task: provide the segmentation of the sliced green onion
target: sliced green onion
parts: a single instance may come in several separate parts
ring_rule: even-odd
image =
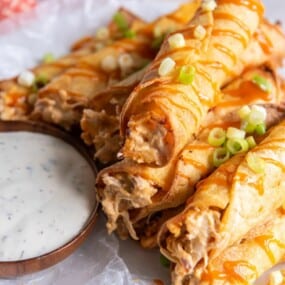
[[[96,38],[102,40],[108,39],[110,37],[110,33],[108,28],[106,27],[100,27],[96,32]]]
[[[265,161],[261,158],[256,155],[257,154],[252,153],[248,153],[246,157],[246,160],[248,164],[251,169],[252,170],[257,173],[263,173],[265,169]]]
[[[174,60],[170,57],[167,57],[163,59],[159,67],[158,72],[159,76],[165,76],[170,74],[174,69],[176,64]]]
[[[218,167],[225,162],[230,158],[230,153],[226,148],[222,147],[215,149],[213,155],[213,163],[215,167]]]
[[[259,75],[255,75],[252,80],[252,82],[256,84],[259,88],[268,93],[270,93],[272,89],[272,87],[269,81],[263,77]]]
[[[128,29],[123,32],[123,36],[126,38],[130,38],[131,39],[136,37],[136,32],[134,30]]]
[[[52,53],[48,53],[43,56],[43,61],[42,59],[43,63],[50,63],[54,61],[55,59],[54,55]]]
[[[264,135],[266,132],[266,127],[265,123],[264,123],[257,125],[255,131],[257,135]]]
[[[188,84],[192,84],[193,81],[195,76],[196,72],[195,68],[192,66],[184,66],[180,68],[178,79],[180,83],[190,85]]]
[[[244,119],[246,119],[251,112],[251,110],[249,106],[246,105],[242,107],[238,112],[239,117],[243,120]]]
[[[256,129],[256,125],[255,124],[251,124],[247,121],[242,121],[241,125],[241,129],[245,131],[246,133],[250,134],[254,133],[255,129]]]
[[[171,49],[172,47],[172,49],[184,47],[186,43],[185,44],[185,39],[182,33],[177,33],[172,35],[168,38],[168,42]]]
[[[226,138],[226,132],[221,128],[213,128],[210,132],[208,138],[208,143],[213,146],[217,147],[222,145],[225,142]]]
[[[194,30],[194,36],[195,38],[200,40],[204,39],[207,33],[206,29],[201,25],[198,25]]]
[[[253,136],[250,136],[246,138],[247,144],[248,142],[249,149],[251,149],[256,146],[256,142]]]
[[[43,74],[39,74],[41,75],[37,75],[35,79],[35,81],[38,87],[40,87],[45,86],[48,82],[49,81],[47,77]]]
[[[37,92],[38,90],[39,89],[45,86],[49,81],[47,77],[45,75],[41,74],[42,75],[37,75],[35,78],[34,85],[33,83],[32,90],[33,92]]]
[[[163,42],[165,37],[165,34],[155,37],[153,41],[152,42],[151,47],[156,50],[158,50]]]
[[[249,123],[257,125],[265,122],[267,116],[267,112],[265,108],[261,106],[253,105],[252,108],[251,113],[249,115],[247,120]]]
[[[118,12],[113,16],[113,20],[117,26],[120,31],[124,31],[128,29],[128,22],[124,15],[120,12]]]
[[[160,262],[162,266],[169,268],[171,263],[164,255],[160,254]]]
[[[249,147],[248,143],[246,139],[228,139],[226,143],[226,147],[229,152],[234,155],[240,153],[242,153],[248,151]]]
[[[229,139],[244,139],[246,134],[247,133],[243,130],[232,127],[229,127],[227,130],[226,137]]]

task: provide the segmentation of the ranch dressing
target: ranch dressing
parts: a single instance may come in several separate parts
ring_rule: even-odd
[[[72,146],[60,139],[43,134],[26,132],[0,132],[0,261],[22,260],[42,255],[52,251],[65,244],[78,234],[86,223],[95,205],[95,195],[94,191],[95,177],[91,167],[82,155]]]

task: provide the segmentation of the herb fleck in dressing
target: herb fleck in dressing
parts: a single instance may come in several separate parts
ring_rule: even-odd
[[[95,177],[91,167],[81,154],[69,144],[57,138],[39,133],[19,132],[0,133],[0,213],[0,261],[22,260],[42,255],[56,249],[69,241],[79,233],[86,223],[91,213],[95,203],[95,195],[94,191]]]

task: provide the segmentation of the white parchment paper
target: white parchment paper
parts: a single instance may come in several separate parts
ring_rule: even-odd
[[[7,20],[0,22],[0,79],[13,77],[23,70],[36,65],[45,53],[51,52],[58,56],[65,54],[72,43],[80,37],[94,33],[97,27],[106,24],[116,9],[120,6],[124,6],[148,21],[171,10],[186,0],[40,0],[36,9]],[[100,218],[93,233],[83,245],[67,259],[53,267],[38,273],[14,279],[0,280],[0,285],[92,285],[129,285],[134,284],[139,285],[154,284],[153,279],[161,279],[165,285],[170,284],[169,271],[160,265],[158,250],[149,251],[141,249],[139,245],[132,241],[119,241],[115,235],[108,236],[104,224],[104,217],[100,214]],[[271,20],[285,20],[285,1],[277,0],[265,0],[267,14]]]

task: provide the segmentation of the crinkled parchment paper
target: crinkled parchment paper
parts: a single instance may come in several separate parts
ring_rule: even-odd
[[[65,54],[71,44],[82,36],[94,33],[97,27],[107,23],[116,9],[123,5],[146,20],[151,20],[161,14],[170,11],[180,3],[186,1],[180,0],[40,0],[38,6],[33,10],[25,14],[18,15],[17,17],[0,22],[0,79],[7,78],[14,76],[24,69],[35,66],[46,52],[51,52],[58,56]],[[0,285],[91,285],[129,285],[134,284],[138,285],[153,284],[153,279],[161,279],[165,285],[170,284],[168,269],[163,268],[160,264],[158,250],[149,251],[141,249],[139,245],[132,241],[119,241],[115,235],[108,236],[104,224],[104,217],[101,215],[93,233],[83,245],[67,259],[53,267],[38,273],[11,280],[0,280]],[[271,19],[282,19],[285,23],[285,1],[275,0],[266,0],[266,4],[268,13]]]

